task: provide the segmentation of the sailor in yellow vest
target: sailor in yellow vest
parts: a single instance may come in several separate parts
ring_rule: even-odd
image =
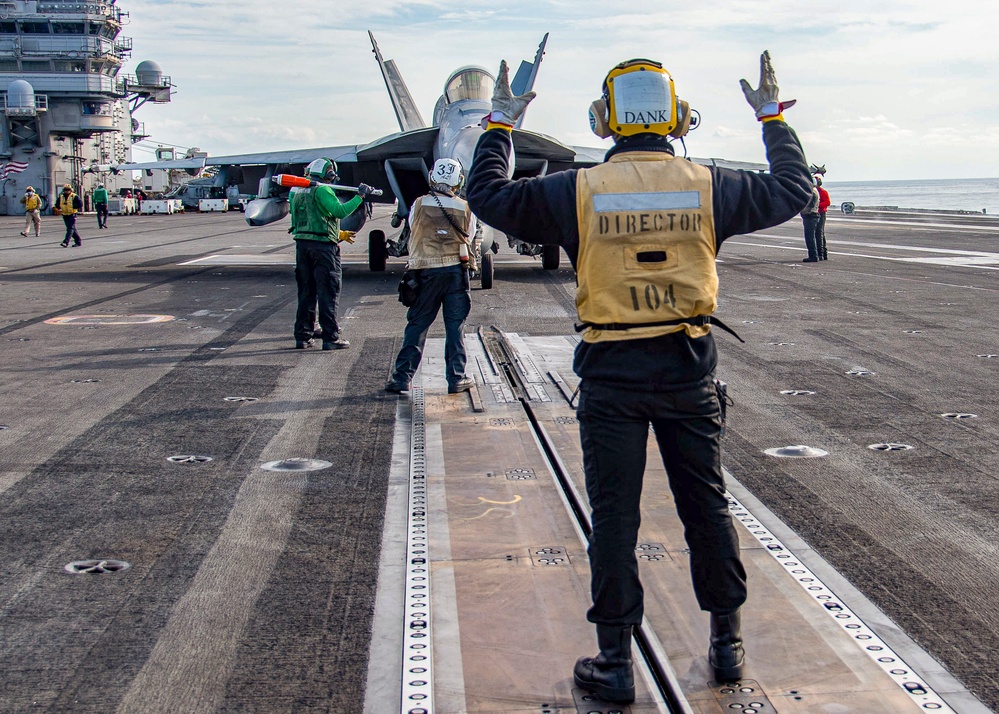
[[[36,237],[40,235],[40,229],[41,221],[40,216],[42,203],[40,198],[34,191],[33,186],[28,186],[25,191],[25,195],[19,200],[25,207],[26,222],[24,228],[20,234],[27,238],[29,229],[33,224]]]
[[[476,269],[470,246],[477,227],[476,220],[466,202],[457,195],[464,181],[461,163],[451,158],[437,159],[429,175],[431,189],[429,194],[416,199],[409,213],[410,233],[408,270],[414,272],[419,286],[415,303],[409,307],[403,343],[397,358],[391,380],[385,386],[386,391],[400,393],[409,389],[411,381],[420,364],[427,333],[441,310],[445,328],[445,357],[448,392],[452,394],[468,391],[475,382],[465,374],[466,354],[463,338],[463,325],[470,311],[469,271]]]
[[[74,240],[73,247],[79,247],[83,244],[76,227],[76,219],[78,211],[82,210],[82,201],[73,191],[71,184],[64,184],[63,190],[56,202],[55,212],[63,217],[66,228],[65,237],[61,244],[62,247],[67,247],[71,238]]]
[[[599,654],[578,659],[573,672],[576,684],[609,701],[631,702],[635,695],[631,653],[632,629],[643,620],[643,593],[635,554],[649,424],[653,427],[689,546],[691,574],[699,606],[710,613],[709,663],[716,681],[731,682],[742,677],[744,659],[739,611],[746,598],[746,578],[726,497],[720,462],[722,398],[715,381],[716,350],[711,329],[717,298],[716,253],[725,239],[783,223],[798,214],[810,198],[811,180],[801,144],[781,113],[794,102],[781,103],[769,53],[762,54],[759,89],[742,80],[743,93],[760,121],[771,172],[767,174],[700,166],[676,157],[669,138],[681,138],[690,127],[691,108],[676,96],[671,75],[657,62],[641,59],[620,63],[605,77],[602,98],[591,105],[590,120],[595,134],[615,140],[602,165],[514,181],[507,179],[512,129],[534,94],[513,97],[504,61],[469,176],[468,201],[482,222],[529,242],[560,244],[578,272],[576,301],[583,340],[575,352],[574,369],[581,379],[577,414],[593,528],[589,548],[593,605],[586,615],[596,626]]]

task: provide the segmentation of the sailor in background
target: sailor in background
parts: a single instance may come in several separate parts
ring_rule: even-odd
[[[818,260],[828,260],[828,255],[825,232],[825,226],[828,209],[831,203],[831,199],[827,190],[823,186],[823,182],[821,176],[815,176],[816,189],[819,195],[818,213],[819,219],[816,228],[816,248]]]
[[[812,186],[810,199],[800,213],[802,220],[806,248],[808,255],[801,262],[818,262],[821,258],[820,247],[818,241],[819,207],[820,195],[816,186]]]
[[[475,383],[465,375],[466,353],[463,338],[463,325],[470,311],[469,271],[477,269],[470,251],[471,238],[476,232],[476,220],[466,202],[457,195],[464,181],[461,164],[452,158],[438,159],[429,175],[430,193],[415,200],[409,214],[410,229],[408,270],[413,272],[418,287],[415,302],[409,308],[403,344],[397,357],[391,379],[385,386],[386,391],[400,393],[409,389],[413,377],[419,367],[428,330],[442,309],[445,329],[445,356],[448,393],[467,392]]]
[[[342,271],[339,245],[340,239],[339,220],[349,215],[360,206],[373,189],[364,183],[359,185],[357,195],[342,204],[329,184],[337,178],[335,162],[327,158],[318,158],[307,166],[307,176],[317,182],[313,187],[297,189],[290,200],[291,228],[296,245],[296,279],[298,290],[298,305],[294,327],[296,349],[306,349],[312,345],[318,304],[318,319],[322,332],[322,350],[347,349],[350,342],[342,338],[336,315],[338,298],[342,283]]]
[[[67,247],[71,238],[74,240],[73,247],[82,247],[82,240],[76,228],[77,213],[83,208],[82,201],[78,195],[73,192],[72,184],[64,184],[63,190],[56,202],[55,212],[63,218],[66,228],[65,237],[61,244],[62,247]]]
[[[759,89],[742,80],[743,93],[760,121],[770,167],[768,174],[701,166],[675,157],[670,139],[683,137],[690,125],[691,109],[676,97],[672,76],[657,62],[642,59],[619,63],[605,78],[602,98],[591,104],[590,121],[594,132],[615,142],[600,166],[511,181],[508,177],[512,129],[534,95],[512,96],[506,63],[502,62],[484,133],[476,146],[467,195],[471,208],[484,223],[529,242],[558,244],[566,251],[577,273],[576,304],[583,338],[575,353],[574,370],[581,379],[578,411],[587,493],[593,514],[589,549],[592,603],[586,617],[596,625],[598,655],[580,658],[573,669],[576,684],[609,701],[630,702],[635,696],[631,649],[632,629],[643,621],[643,595],[636,555],[647,438],[652,424],[690,551],[691,574],[698,605],[710,614],[709,664],[716,681],[731,682],[742,677],[744,657],[739,611],[746,599],[746,577],[727,500],[720,460],[720,399],[714,380],[717,355],[711,328],[717,301],[716,253],[725,239],[783,223],[799,212],[808,201],[812,180],[796,133],[784,122],[778,88],[768,52],[762,54]]]
[[[108,192],[102,184],[98,184],[93,194],[92,199],[97,217],[99,229],[106,229],[109,210],[108,206],[109,202]]]
[[[23,230],[20,234],[27,238],[29,228],[34,227],[35,236],[38,237],[40,233],[41,220],[40,215],[42,202],[40,198],[34,191],[33,186],[27,186],[24,196],[19,200],[25,207],[26,222]]]

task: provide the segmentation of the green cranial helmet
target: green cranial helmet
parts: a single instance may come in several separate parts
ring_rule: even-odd
[[[336,163],[328,158],[319,158],[312,161],[307,168],[307,174],[324,181],[331,182],[337,180],[338,176]]]

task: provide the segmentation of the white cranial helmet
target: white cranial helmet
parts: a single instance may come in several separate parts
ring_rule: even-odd
[[[457,160],[449,158],[443,158],[436,161],[432,170],[429,175],[430,184],[439,184],[448,186],[453,189],[457,189],[462,185],[464,178],[461,165]]]

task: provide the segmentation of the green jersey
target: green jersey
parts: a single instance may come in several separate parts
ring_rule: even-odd
[[[298,189],[293,192],[290,203],[292,231],[296,240],[313,240],[323,242],[339,242],[339,221],[354,212],[362,203],[360,196],[356,196],[345,202],[341,203],[330,186],[318,185],[305,189]]]

